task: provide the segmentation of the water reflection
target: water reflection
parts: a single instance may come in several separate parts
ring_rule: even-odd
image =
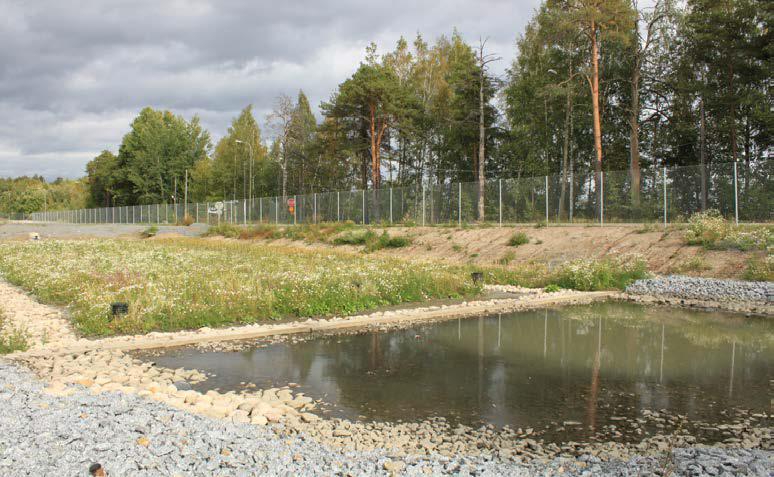
[[[613,416],[635,416],[640,409],[667,409],[698,419],[722,422],[723,411],[734,407],[769,412],[768,388],[774,360],[774,328],[769,322],[732,315],[643,307],[629,304],[613,303],[459,320],[389,332],[344,336],[328,336],[296,344],[278,343],[268,347],[228,353],[203,352],[191,349],[175,350],[155,359],[160,365],[193,367],[217,374],[201,387],[235,389],[243,381],[269,386],[297,382],[307,394],[334,404],[334,414],[350,418],[363,417],[376,420],[415,420],[437,415],[465,423],[487,422],[515,427],[542,427],[553,422],[577,421],[593,429],[611,422]],[[734,394],[734,388],[746,390]]]

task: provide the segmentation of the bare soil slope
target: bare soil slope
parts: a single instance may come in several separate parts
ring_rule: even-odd
[[[532,226],[471,228],[463,229],[436,227],[392,227],[386,230],[392,235],[404,235],[412,238],[412,244],[408,247],[397,249],[388,249],[375,252],[380,255],[444,261],[454,263],[491,264],[502,264],[506,262],[511,266],[532,262],[543,262],[552,267],[577,258],[595,258],[626,253],[640,254],[647,260],[650,271],[662,274],[677,273],[689,275],[723,278],[739,278],[747,267],[747,262],[751,257],[763,257],[765,252],[716,251],[706,250],[699,246],[688,246],[683,241],[684,230],[669,228],[665,231],[659,227],[648,228],[638,225],[609,225],[603,226],[557,226],[537,228]],[[521,231],[529,237],[530,243],[514,247],[508,245],[509,238]],[[298,245],[302,243],[288,240],[276,240],[272,243],[293,244]],[[307,247],[329,247],[330,245],[316,243],[303,245]]]

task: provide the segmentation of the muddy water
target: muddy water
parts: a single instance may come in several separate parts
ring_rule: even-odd
[[[449,321],[384,332],[323,336],[297,343],[276,343],[230,352],[207,352],[190,348],[171,350],[153,359],[162,366],[198,369],[215,375],[200,385],[200,389],[240,390],[243,382],[253,382],[260,388],[298,383],[302,392],[329,403],[329,415],[355,419],[415,421],[438,415],[465,424],[487,423],[539,429],[572,428],[571,437],[591,437],[597,429],[641,416],[643,410],[663,410],[713,424],[728,422],[739,408],[757,413],[771,413],[771,390],[774,385],[774,321],[737,315],[656,308],[620,303],[606,303]]]

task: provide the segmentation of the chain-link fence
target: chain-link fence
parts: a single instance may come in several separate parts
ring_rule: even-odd
[[[355,190],[189,204],[158,204],[32,213],[30,218],[35,221],[77,223],[170,224],[188,222],[245,224],[249,223],[292,224],[351,221],[360,224],[451,225],[478,222],[505,224],[544,222],[548,224],[585,223],[666,223],[684,222],[691,214],[708,209],[718,209],[725,217],[738,222],[770,222],[774,217],[774,161],[760,161],[752,163],[719,163],[700,166],[643,169],[635,179],[628,171],[560,175],[485,181],[482,191],[478,182],[415,185],[407,187],[387,187],[377,190]]]

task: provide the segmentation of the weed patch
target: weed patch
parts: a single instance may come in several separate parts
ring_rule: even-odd
[[[526,234],[522,232],[519,232],[512,235],[508,240],[507,245],[513,247],[517,247],[521,245],[528,244],[530,240]]]
[[[721,250],[738,250],[745,251],[761,249],[774,245],[774,228],[770,226],[737,226],[726,220],[715,209],[695,214],[689,219],[688,228],[683,237],[688,245],[700,245],[708,249]]]
[[[0,312],[0,354],[7,354],[19,351],[25,351],[29,348],[27,333],[23,330],[19,328],[13,328],[8,325],[1,311]]]
[[[563,288],[588,291],[624,289],[635,280],[648,277],[646,262],[641,257],[629,255],[616,256],[599,260],[583,259],[573,261],[566,264],[559,269],[551,279],[553,283]]]
[[[747,267],[743,275],[744,280],[757,281],[767,281],[769,282],[774,281],[774,255],[769,255],[764,259],[754,258],[748,259]]]

